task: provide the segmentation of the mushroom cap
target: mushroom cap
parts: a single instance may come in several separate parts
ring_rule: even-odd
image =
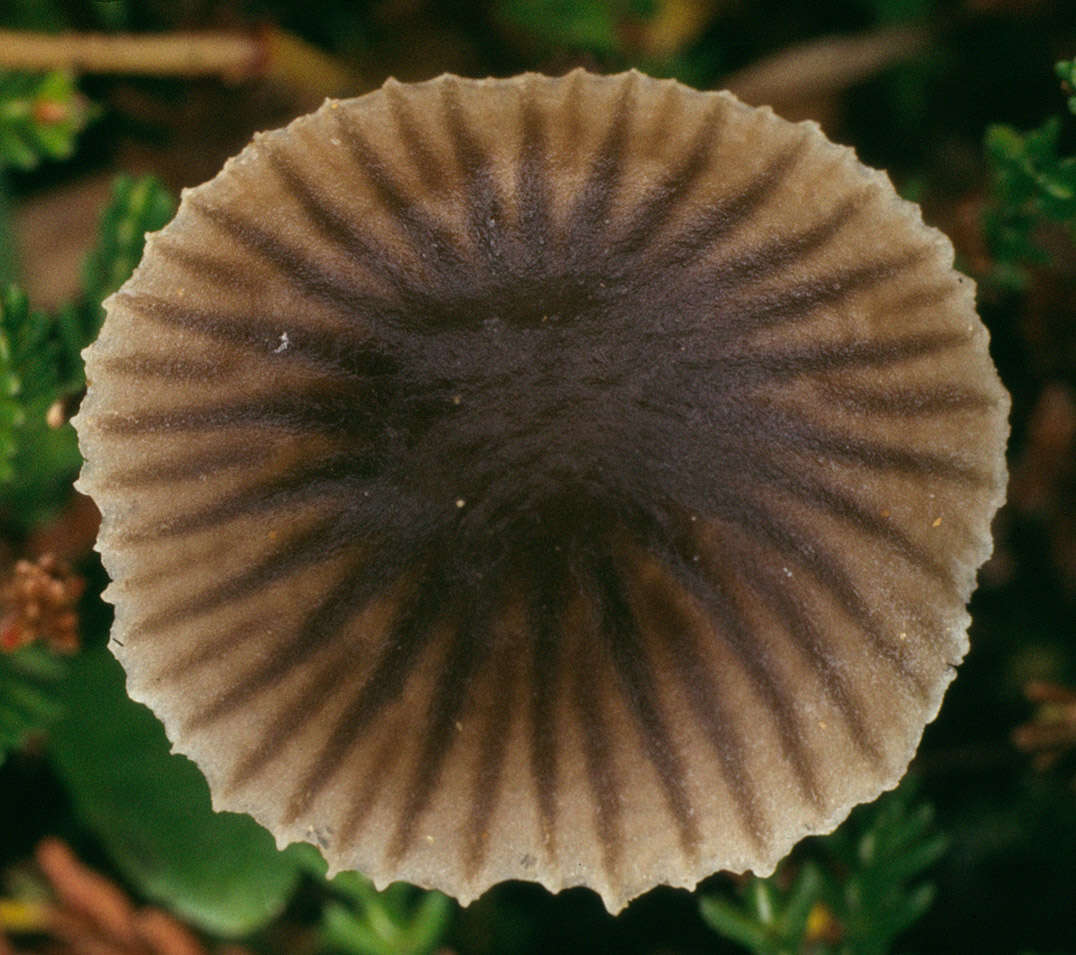
[[[117,612],[110,646],[127,670],[129,693],[159,714],[173,743],[207,775],[216,808],[249,812],[285,843],[316,842],[334,870],[356,867],[380,885],[401,878],[469,900],[509,877],[597,889],[612,911],[659,882],[688,887],[719,868],[767,874],[802,836],[831,830],[856,805],[897,784],[967,649],[968,601],[1004,491],[1008,398],[991,363],[970,280],[954,271],[952,247],[888,181],[808,123],[792,124],[733,98],[631,73],[604,77],[581,72],[477,81],[448,76],[337,101],[255,140],[211,181],[185,193],[175,221],[148,239],[142,265],[110,301],[100,340],[86,352],[89,392],[76,422],[87,462],[80,481],[104,514],[99,543]]]

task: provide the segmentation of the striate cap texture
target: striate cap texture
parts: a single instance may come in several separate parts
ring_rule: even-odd
[[[604,77],[577,71],[566,76],[394,83],[358,99],[331,102],[282,130],[260,135],[211,182],[185,193],[175,221],[151,237],[136,275],[109,300],[101,339],[86,352],[90,391],[76,422],[87,462],[80,482],[104,513],[99,543],[117,611],[111,646],[127,670],[129,692],[159,714],[174,744],[207,774],[216,808],[249,812],[284,842],[314,841],[335,869],[358,868],[380,884],[402,878],[470,900],[503,878],[594,887],[613,911],[659,882],[688,887],[719,868],[767,873],[801,836],[825,831],[900,778],[966,650],[967,604],[1004,493],[1008,398],[990,361],[971,282],[953,270],[953,249],[888,182],[810,124],[791,124],[724,93],[702,93],[635,73]]]

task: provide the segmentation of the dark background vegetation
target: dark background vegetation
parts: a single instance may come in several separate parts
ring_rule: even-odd
[[[88,585],[80,604],[81,651],[0,651],[0,924],[15,951],[179,952],[149,941],[94,949],[48,920],[61,905],[73,906],[47,853],[33,852],[45,837],[62,837],[129,905],[168,910],[195,929],[199,946],[218,952],[229,936],[251,952],[1076,952],[1076,124],[1053,64],[1076,56],[1076,8],[1070,0],[2,0],[0,30],[159,33],[181,30],[286,31],[334,60],[346,75],[346,89],[328,89],[296,64],[264,63],[226,78],[82,74],[75,89],[50,93],[76,129],[52,149],[29,142],[46,161],[24,161],[0,134],[0,282],[4,283],[4,328],[0,334],[0,570],[10,582],[16,561],[53,551],[72,564]],[[257,130],[282,124],[326,95],[375,89],[386,78],[638,68],[705,88],[729,86],[791,118],[818,118],[832,139],[854,145],[864,162],[887,169],[901,193],[922,203],[927,221],[950,234],[961,266],[979,281],[981,313],[992,334],[992,351],[1013,398],[1010,501],[996,521],[996,549],[972,603],[971,650],[913,764],[914,787],[878,809],[861,809],[836,837],[808,841],[766,884],[714,875],[695,894],[658,888],[614,920],[585,889],[556,896],[520,883],[495,888],[465,912],[404,889],[386,900],[359,882],[326,884],[314,859],[265,862],[275,852],[246,832],[210,832],[199,777],[150,768],[108,781],[125,742],[157,731],[115,697],[116,677],[96,653],[108,633],[102,573],[91,554],[94,515],[71,496],[76,461],[68,427],[47,429],[43,417],[69,411],[78,394],[77,348],[95,331],[98,302],[132,266],[145,228],[159,227],[179,189],[210,177]],[[239,915],[214,910],[203,882],[221,880],[215,904],[227,909],[232,891],[251,882],[250,893],[265,903]],[[856,75],[839,75],[856,54],[849,41],[876,41],[884,54]],[[361,932],[384,913],[402,932],[377,949]],[[770,87],[746,71],[770,57],[782,56]],[[2,631],[20,623],[11,582],[5,585]],[[188,809],[155,809],[162,778]],[[12,717],[4,707],[33,685],[32,703]],[[5,391],[6,373],[21,374],[21,389]],[[889,845],[882,858],[866,857],[870,845]],[[915,38],[904,54],[894,36]]]

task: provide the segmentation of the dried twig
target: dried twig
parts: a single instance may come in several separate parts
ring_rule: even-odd
[[[725,86],[746,102],[755,105],[769,105],[814,101],[840,92],[894,64],[917,55],[927,47],[932,33],[921,27],[900,26],[852,36],[839,35],[824,37],[793,46],[733,74],[726,79]]]
[[[162,35],[88,34],[49,34],[0,30],[0,64],[3,68],[39,71],[66,69],[74,72],[188,76],[215,75],[235,81],[260,74],[266,54],[265,45],[259,35],[244,33],[174,33]]]
[[[59,955],[208,955],[207,949],[187,927],[163,911],[152,908],[137,908],[122,890],[107,878],[85,866],[62,841],[50,838],[42,841],[36,852],[37,862],[52,888],[56,901],[44,905],[45,916],[39,923],[22,929],[48,933],[61,947],[47,949]],[[250,955],[249,951],[237,946],[226,946],[219,949],[217,955]],[[15,952],[0,934],[0,955]],[[4,925],[11,932],[19,932],[18,925]]]
[[[1030,702],[1039,704],[1033,719],[1015,729],[1012,735],[1014,744],[1023,751],[1033,754],[1033,765],[1040,770],[1047,770],[1056,764],[1062,757],[1076,749],[1076,691],[1061,685],[1044,681],[1031,681],[1025,688],[1025,694]]]
[[[36,71],[62,69],[80,73],[125,74],[155,76],[217,76],[232,83],[260,76],[277,80],[300,90],[322,96],[350,91],[355,85],[355,74],[328,55],[286,31],[272,28],[248,32],[179,32],[164,34],[103,34],[81,33],[50,34],[0,30],[0,68]]]

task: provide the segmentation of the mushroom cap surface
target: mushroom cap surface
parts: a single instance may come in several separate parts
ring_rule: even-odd
[[[597,889],[612,911],[659,882],[688,887],[720,868],[767,874],[802,836],[826,831],[900,779],[967,648],[967,605],[1004,491],[1008,398],[991,363],[970,280],[953,270],[953,248],[887,180],[811,125],[634,72],[606,77],[575,73],[476,81],[449,76],[336,102],[256,139],[213,180],[184,194],[176,219],[149,239],[138,271],[109,301],[101,337],[86,353],[90,389],[76,422],[86,461],[80,484],[104,514],[99,543],[117,613],[110,646],[127,670],[129,693],[158,713],[173,743],[207,775],[216,808],[248,812],[285,842],[316,842],[333,869],[358,868],[380,885],[401,878],[469,900],[504,878]]]

